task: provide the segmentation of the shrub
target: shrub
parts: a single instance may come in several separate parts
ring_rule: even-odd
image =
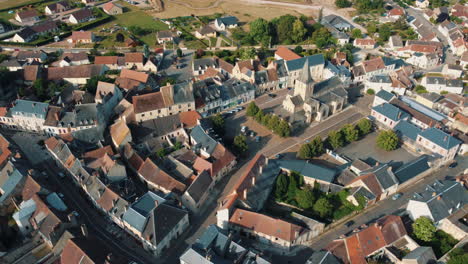
[[[367,89],[366,93],[369,95],[374,95],[375,94],[375,90],[374,90],[370,88],[368,89]]]

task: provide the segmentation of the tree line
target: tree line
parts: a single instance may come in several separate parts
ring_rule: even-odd
[[[253,117],[255,121],[261,124],[266,127],[272,131],[277,135],[281,137],[289,137],[291,133],[291,127],[287,121],[277,116],[272,114],[266,113],[255,104],[255,102],[251,102],[247,108],[246,112],[247,116]]]

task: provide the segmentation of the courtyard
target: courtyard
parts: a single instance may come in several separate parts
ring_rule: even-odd
[[[414,159],[418,156],[410,152],[402,147],[390,152],[383,150],[378,148],[376,144],[376,139],[378,134],[378,130],[374,132],[369,134],[360,140],[351,143],[337,150],[338,153],[347,157],[353,160],[359,159],[359,158],[373,163],[377,161],[382,162],[405,163]]]

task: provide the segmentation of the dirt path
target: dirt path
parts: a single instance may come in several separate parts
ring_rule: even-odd
[[[172,0],[168,1],[177,4],[182,5],[191,9],[196,10],[205,10],[215,8],[219,6],[221,2],[225,1],[223,0],[218,0],[212,4],[208,6],[204,7],[195,7],[192,5],[188,3],[180,1],[174,0]]]

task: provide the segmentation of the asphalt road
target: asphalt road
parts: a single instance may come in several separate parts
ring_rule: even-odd
[[[51,184],[58,188],[58,192],[64,193],[64,198],[71,210],[76,210],[79,214],[79,221],[86,224],[88,231],[94,235],[113,252],[117,256],[123,256],[129,261],[135,261],[138,263],[155,263],[157,259],[141,247],[136,240],[119,227],[114,224],[102,214],[98,210],[86,197],[83,191],[73,183],[71,179],[66,177],[62,179],[58,176],[58,172],[62,171],[66,175],[65,171],[57,167],[45,150],[36,143],[45,137],[31,133],[7,131],[2,130],[2,134],[9,137],[19,148],[25,157],[35,166],[48,173],[48,178]]]

